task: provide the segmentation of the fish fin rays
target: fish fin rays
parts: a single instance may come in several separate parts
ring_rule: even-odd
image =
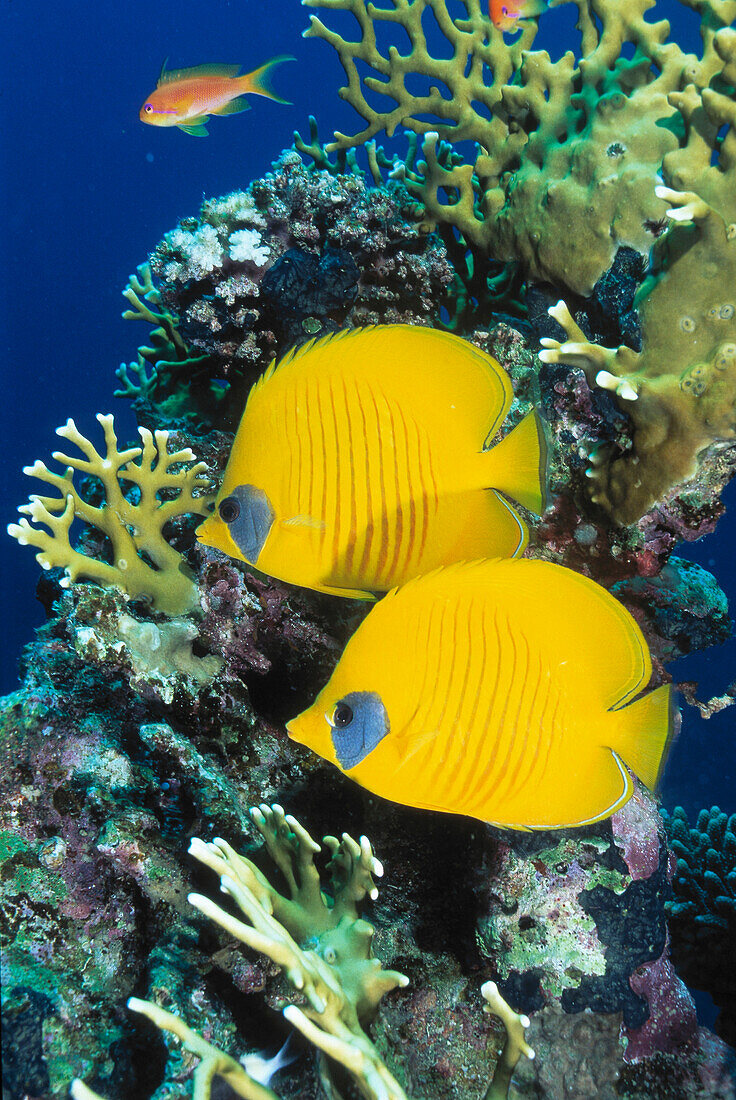
[[[282,62],[297,60],[291,55],[280,55],[271,59],[255,70],[240,79],[248,82],[248,91],[252,94],[257,94],[268,98],[282,104],[287,104],[291,102],[279,96],[273,91],[270,81],[273,69]]]
[[[664,684],[623,707],[610,712],[612,721],[616,722],[618,727],[612,751],[620,753],[621,757],[642,782],[652,790],[656,789],[676,728],[677,711],[674,704],[671,684]]]
[[[235,65],[215,64],[205,64],[193,67],[166,71],[167,57],[164,62],[158,80],[157,87],[173,82],[188,79],[192,79],[207,76],[215,77],[232,78],[238,76],[242,67],[239,63]]]
[[[244,94],[235,98],[220,108],[212,111],[212,114],[222,116],[240,113],[250,109],[252,107]]]
[[[201,116],[189,120],[184,124],[180,124],[178,128],[192,136],[203,137],[210,136],[206,124],[208,116]]]
[[[533,409],[501,441],[488,450],[482,452],[482,479],[485,487],[490,487],[503,493],[535,514],[541,514],[547,506],[547,446],[541,419]]]
[[[326,594],[339,596],[344,598],[372,602],[376,601],[378,597],[374,593],[357,589],[345,588],[320,583],[319,587],[317,590]]]

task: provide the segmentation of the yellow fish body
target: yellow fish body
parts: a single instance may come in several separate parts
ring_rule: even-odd
[[[584,825],[610,816],[628,800],[634,787],[628,767],[650,788],[656,784],[671,732],[670,684],[635,699],[651,678],[651,662],[646,642],[633,617],[606,590],[579,574],[548,562],[507,560],[454,565],[418,579],[390,593],[374,607],[348,643],[330,681],[311,708],[286,725],[290,736],[332,763],[373,793],[406,805],[467,815],[493,824],[516,829],[546,829]]]
[[[501,491],[535,512],[543,508],[544,445],[538,417],[533,412],[491,450],[483,451],[484,442],[498,432],[513,398],[510,381],[496,360],[458,337],[423,327],[388,325],[346,332],[307,344],[270,367],[252,389],[233,446],[214,514],[197,531],[200,540],[279,579],[318,590],[362,599],[447,563],[485,556],[520,555],[528,539],[525,524]]]

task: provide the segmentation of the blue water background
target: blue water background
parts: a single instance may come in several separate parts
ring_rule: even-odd
[[[5,105],[2,146],[2,340],[3,350],[0,572],[3,582],[1,691],[12,691],[18,684],[17,657],[44,614],[34,595],[39,570],[32,551],[4,535],[4,527],[38,484],[21,473],[21,466],[48,457],[60,443],[53,430],[72,416],[82,432],[99,444],[102,436],[94,414],[114,411],[120,440],[135,437],[135,425],[128,401],[112,397],[119,362],[132,360],[148,328],[121,319],[125,281],[179,218],[196,214],[202,199],[241,188],[266,171],[281,149],[291,144],[294,128],[308,135],[308,114],[317,115],[323,141],[337,128],[351,133],[363,128],[360,118],[336,96],[344,75],[333,49],[320,41],[301,38],[310,13],[295,0],[158,0],[154,3],[48,4],[22,0],[3,0],[0,38]],[[276,89],[294,103],[288,108],[254,96],[248,113],[211,121],[207,140],[143,125],[138,119],[139,106],[154,86],[165,56],[171,69],[215,61],[242,64],[246,72],[282,52],[297,57],[274,74]],[[691,812],[715,802],[730,813],[735,811],[736,708],[704,722],[691,709],[685,712],[683,731],[672,753],[662,789],[666,805],[681,803]],[[735,519],[728,514],[715,535],[677,551],[712,570],[736,608]],[[675,679],[700,679],[702,698],[725,689],[736,676],[736,642],[677,664]],[[545,15],[536,45],[557,56],[575,42],[573,5]],[[671,19],[679,43],[699,53],[696,18],[673,0],[658,4],[655,12]]]

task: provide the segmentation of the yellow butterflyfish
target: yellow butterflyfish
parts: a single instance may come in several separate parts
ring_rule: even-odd
[[[198,529],[199,540],[282,580],[321,591],[363,599],[445,564],[469,558],[520,555],[527,542],[527,527],[503,493],[537,513],[543,508],[545,449],[537,412],[530,413],[499,444],[483,450],[505,420],[513,395],[509,377],[492,357],[457,336],[423,327],[387,325],[346,332],[308,343],[270,366],[251,391],[235,440],[213,514]]]
[[[512,829],[547,829],[585,825],[610,816],[630,799],[634,785],[629,768],[650,788],[657,782],[672,730],[670,684],[637,698],[651,677],[651,662],[647,644],[633,617],[613,596],[590,579],[553,563],[530,560],[497,560],[447,566],[391,592],[372,609],[348,643],[332,677],[312,707],[286,725],[290,736],[332,763],[372,793],[405,805],[466,815]]]

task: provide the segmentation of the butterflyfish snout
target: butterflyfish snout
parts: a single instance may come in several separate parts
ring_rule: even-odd
[[[647,644],[635,620],[618,601],[594,581],[554,563],[532,560],[497,560],[450,565],[392,591],[373,608],[350,639],[330,680],[311,708],[288,724],[288,733],[379,796],[410,806],[468,815],[498,826],[520,829],[550,829],[586,825],[610,816],[628,801],[635,787],[631,772],[650,788],[656,786],[672,732],[671,684],[642,695],[653,671]],[[372,691],[354,690],[370,682]]]
[[[216,545],[218,523],[226,528],[230,539],[239,556],[251,564],[255,565],[274,522],[275,514],[267,495],[255,485],[237,485],[217,503],[215,516],[210,517],[197,530],[197,537],[204,543]]]
[[[365,599],[437,567],[460,560],[521,555],[529,535],[514,501],[535,512],[544,508],[546,451],[540,420],[533,411],[499,442],[495,440],[514,397],[509,377],[494,358],[460,337],[419,326],[385,325],[345,332],[305,344],[269,367],[250,392],[229,459],[217,505],[229,509],[233,497],[242,515],[200,527],[200,540],[247,561],[276,578],[324,592]]]

